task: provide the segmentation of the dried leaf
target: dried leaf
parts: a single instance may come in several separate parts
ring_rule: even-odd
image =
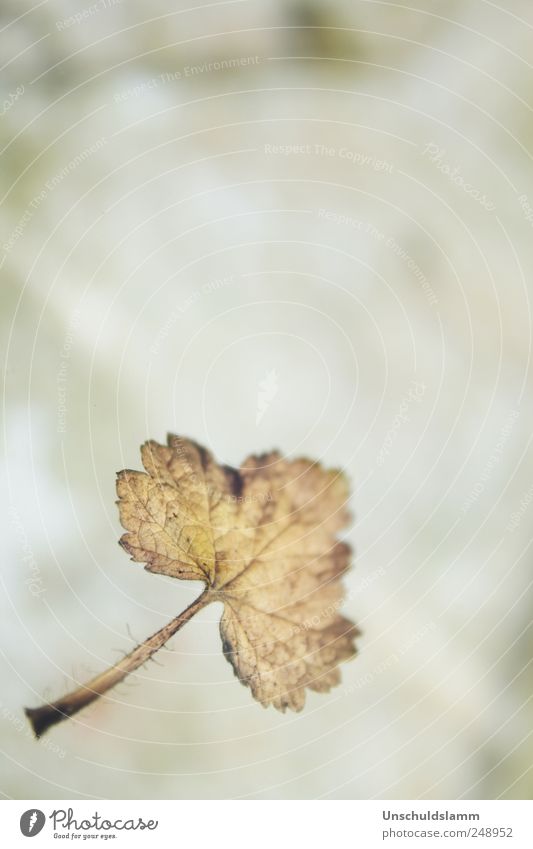
[[[342,575],[349,568],[351,549],[336,537],[350,520],[346,505],[349,493],[345,476],[337,470],[326,470],[308,459],[286,460],[276,452],[247,458],[239,471],[216,463],[208,450],[185,438],[170,436],[166,446],[150,440],[140,448],[146,473],[128,470],[118,473],[117,490],[121,523],[126,530],[120,542],[136,561],[145,562],[147,570],[182,579],[203,581],[207,588],[204,602],[221,601],[225,605],[220,625],[224,653],[241,681],[263,705],[300,710],[304,705],[306,688],[323,693],[340,682],[339,663],[355,655],[354,639],[359,630],[338,612],[343,598]]]

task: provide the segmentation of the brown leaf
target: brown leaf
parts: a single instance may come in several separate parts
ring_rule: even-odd
[[[239,679],[251,688],[253,696],[265,706],[271,704],[280,710],[301,710],[305,703],[305,687],[323,693],[340,682],[339,663],[355,655],[354,639],[360,631],[338,612],[343,597],[342,574],[349,568],[351,549],[336,537],[351,519],[345,505],[349,494],[346,479],[339,470],[328,470],[306,459],[286,460],[276,452],[247,458],[239,471],[217,464],[209,452],[191,440],[170,435],[166,446],[150,440],[140,448],[146,473],[127,470],[118,473],[117,490],[121,522],[126,532],[119,541],[136,561],[145,562],[147,570],[183,579],[204,581],[207,588],[206,601],[223,601],[224,607],[220,628],[224,652]]]

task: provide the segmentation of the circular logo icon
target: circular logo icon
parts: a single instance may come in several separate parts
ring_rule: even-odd
[[[40,809],[29,809],[23,813],[20,819],[20,829],[23,835],[27,837],[32,837],[38,834],[44,826],[46,819],[45,815]]]

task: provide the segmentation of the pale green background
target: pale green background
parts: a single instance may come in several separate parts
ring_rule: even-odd
[[[2,241],[1,326],[6,369],[1,490],[4,538],[0,725],[4,796],[20,798],[370,798],[526,797],[531,794],[531,531],[532,523],[530,320],[533,231],[522,204],[532,203],[533,12],[530,2],[470,0],[401,3],[368,1],[187,3],[127,1],[106,5],[16,0],[2,4]],[[34,743],[21,708],[64,693],[73,683],[102,669],[184,607],[200,588],[148,574],[119,550],[114,471],[139,466],[138,445],[147,437],[163,440],[167,429],[197,438],[229,464],[272,447],[347,467],[354,489],[356,568],[349,579],[346,610],[364,629],[360,658],[343,668],[343,685],[328,696],[311,695],[302,715],[264,711],[236,681],[220,650],[215,606],[204,611],[145,669],[99,704]],[[260,384],[275,370],[276,392],[257,423]],[[238,69],[202,69],[203,64],[259,56]],[[274,154],[266,145],[304,145],[299,152]],[[442,150],[438,162],[423,154],[428,143]],[[465,182],[488,199],[485,205],[465,190]],[[509,531],[510,515],[521,510],[517,527]],[[86,8],[86,20],[67,20]],[[424,386],[413,400],[413,380]]]

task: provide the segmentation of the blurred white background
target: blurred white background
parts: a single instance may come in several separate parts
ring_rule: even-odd
[[[527,0],[414,0],[409,5],[375,0],[235,0],[195,5],[167,0],[5,1],[2,8],[1,202],[1,337],[5,371],[0,498],[4,525],[0,724],[4,796],[19,798],[522,798],[532,796],[531,555],[533,504],[530,361],[533,218],[533,10]],[[113,662],[191,602],[201,587],[147,574],[120,550],[114,472],[140,466],[139,446],[147,437],[163,441],[168,430],[195,438],[228,464],[273,447],[345,467],[353,483],[355,561],[345,610],[363,629],[359,658],[343,667],[343,685],[327,696],[311,694],[301,715],[264,711],[236,681],[221,651],[215,605],[202,612],[144,669],[96,705],[34,742],[21,709],[58,696]]]

